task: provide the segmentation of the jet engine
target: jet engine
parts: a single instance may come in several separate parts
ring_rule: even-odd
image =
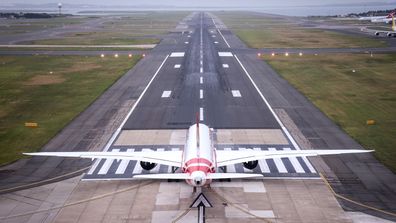
[[[145,170],[150,170],[154,168],[157,164],[155,163],[153,163],[141,161],[140,162],[141,167]]]
[[[254,161],[243,162],[243,166],[246,168],[251,170],[257,167],[258,163],[258,160],[254,160]]]

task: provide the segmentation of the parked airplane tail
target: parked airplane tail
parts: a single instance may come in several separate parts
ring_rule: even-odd
[[[392,15],[392,30],[395,31],[396,31],[396,27],[394,15]]]

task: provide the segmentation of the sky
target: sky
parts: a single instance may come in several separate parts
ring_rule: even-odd
[[[147,9],[178,10],[178,8],[187,8],[190,10],[214,7],[215,10],[246,10],[293,16],[324,15],[343,15],[351,13],[355,13],[364,12],[372,10],[380,10],[396,8],[396,0],[34,0],[30,1],[24,0],[0,0],[0,9],[11,10],[44,10],[44,6],[31,6],[51,3],[46,8],[57,10],[57,5],[60,1],[64,5],[63,9],[65,13],[75,14],[80,11],[93,10],[142,10]],[[81,5],[90,5],[82,8]],[[95,4],[98,7],[90,7]],[[121,6],[129,6],[127,7],[119,7]],[[12,5],[19,4],[16,6]]]
[[[327,0],[197,0],[129,0],[36,0],[32,1],[20,0],[1,0],[0,5],[18,3],[38,4],[49,3],[54,3],[61,2],[65,4],[69,3],[74,4],[82,4],[105,5],[164,5],[187,6],[199,6],[203,7],[212,6],[220,7],[225,6],[231,7],[233,6],[237,7],[239,6],[244,7],[253,6],[251,7],[258,6],[262,7],[269,6],[296,6],[319,5],[346,4],[377,5],[376,4],[396,4],[396,0]]]

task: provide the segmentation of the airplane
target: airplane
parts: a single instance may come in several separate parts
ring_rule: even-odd
[[[328,155],[372,152],[374,150],[311,150],[267,151],[257,151],[250,149],[242,151],[231,151],[215,150],[211,136],[212,130],[206,125],[197,121],[197,123],[190,126],[188,130],[188,135],[184,151],[147,151],[125,152],[50,152],[22,153],[26,155],[38,156],[73,157],[95,159],[134,160],[140,162],[141,167],[145,170],[150,170],[159,164],[180,168],[181,172],[177,173],[159,174],[150,174],[136,175],[132,178],[143,179],[182,180],[184,180],[196,190],[195,188],[210,185],[212,180],[221,179],[264,177],[260,174],[232,173],[216,173],[217,168],[224,168],[228,165],[242,163],[244,167],[251,170],[257,167],[259,160],[265,159],[295,157],[302,157],[324,155]]]
[[[395,15],[396,11],[392,11],[392,12],[385,16],[377,16],[361,17],[357,18],[362,21],[363,21],[367,20],[372,22],[375,23],[385,22],[386,23],[390,22],[392,17]]]
[[[392,31],[381,31],[379,30],[375,31],[375,35],[378,36],[383,33],[387,35],[389,37],[396,37],[396,26],[394,17],[392,14],[392,28],[391,26]]]

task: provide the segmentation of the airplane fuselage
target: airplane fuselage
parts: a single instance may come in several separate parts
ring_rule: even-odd
[[[183,152],[182,171],[190,175],[191,179],[186,180],[187,183],[193,186],[202,186],[207,185],[211,183],[211,179],[207,179],[208,173],[214,173],[216,169],[216,157],[215,150],[212,143],[210,131],[209,127],[204,124],[198,124],[190,126],[188,133],[187,142],[185,148]]]

